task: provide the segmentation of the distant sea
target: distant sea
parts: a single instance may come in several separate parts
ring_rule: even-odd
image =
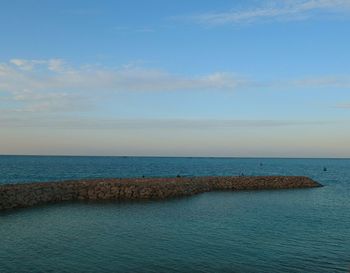
[[[0,184],[105,177],[142,177],[182,176],[261,175],[306,175],[326,186],[321,188],[271,191],[215,192],[193,196],[160,201],[77,203],[57,204],[13,211],[0,212],[0,273],[27,272],[232,272],[304,272],[311,273],[350,272],[350,159],[296,159],[250,158],[177,158],[155,157],[104,157],[0,156]]]

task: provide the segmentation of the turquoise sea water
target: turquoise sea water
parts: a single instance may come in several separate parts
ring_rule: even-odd
[[[237,175],[241,173],[248,175],[306,175],[324,184],[323,188],[293,190],[230,192],[215,192],[164,201],[75,203],[57,204],[0,213],[0,272],[270,272],[350,272],[350,159],[257,159],[227,158],[157,158],[135,157],[45,157],[23,156],[0,156],[0,183],[10,183],[61,180],[74,178],[117,177],[196,175]]]

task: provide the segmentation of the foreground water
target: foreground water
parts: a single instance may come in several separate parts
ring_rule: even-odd
[[[131,157],[54,157],[0,156],[0,183],[10,183],[61,180],[74,178],[113,177],[196,175],[237,175],[243,173],[247,175],[306,175],[322,183],[325,187],[312,189],[248,192],[217,192],[163,201],[82,203],[60,204],[0,213],[0,272],[316,272],[350,272],[350,159],[249,159],[227,158],[153,158]]]

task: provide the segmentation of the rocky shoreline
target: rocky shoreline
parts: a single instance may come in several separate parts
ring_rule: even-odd
[[[161,199],[198,194],[203,192],[227,190],[227,191],[250,190],[286,189],[301,188],[309,188],[323,186],[307,177],[297,176],[231,176],[223,177],[187,177],[165,178],[131,178],[109,179],[77,180],[58,182],[15,184],[0,185],[0,210],[29,207],[41,204],[80,200],[142,200]]]

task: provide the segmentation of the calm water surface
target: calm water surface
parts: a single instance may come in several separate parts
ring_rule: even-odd
[[[237,175],[241,173],[248,175],[306,175],[322,183],[326,187],[314,189],[248,192],[216,192],[197,195],[192,197],[160,201],[126,202],[70,203],[46,206],[0,213],[0,272],[272,272],[350,272],[350,159],[257,159],[221,158],[163,158],[129,157],[62,157],[0,156],[0,183],[11,183],[60,180],[75,178],[113,177],[196,175]]]

